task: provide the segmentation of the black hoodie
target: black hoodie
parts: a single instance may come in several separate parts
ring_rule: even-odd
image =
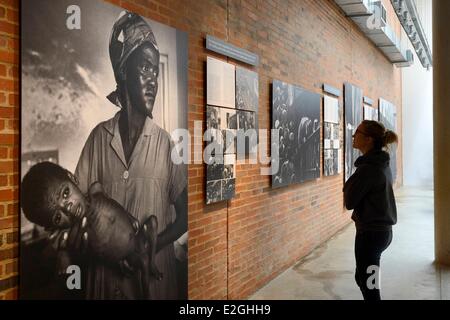
[[[355,222],[357,230],[361,231],[366,230],[390,230],[392,225],[396,224],[397,220],[397,216],[396,205],[392,185],[392,174],[389,165],[390,158],[387,152],[380,150],[372,150],[357,159],[355,165],[357,168],[355,172],[347,181],[344,186],[344,197],[345,205],[348,210],[354,209],[352,218]]]

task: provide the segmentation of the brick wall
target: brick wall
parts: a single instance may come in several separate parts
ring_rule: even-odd
[[[253,69],[259,73],[260,87],[259,128],[270,128],[270,83],[274,78],[302,86],[309,90],[319,93],[324,82],[343,89],[343,82],[348,81],[362,88],[365,95],[375,100],[382,96],[398,106],[398,131],[401,132],[401,74],[340,10],[332,0],[140,0],[128,1],[110,0],[110,2],[132,10],[142,15],[188,32],[189,36],[189,128],[193,135],[194,120],[203,121],[205,116],[205,63],[207,55],[223,58],[205,50],[204,40],[207,33],[261,55],[261,65]],[[189,165],[189,299],[234,299],[245,298],[330,237],[337,231],[350,222],[348,213],[344,211],[342,197],[343,176],[329,177],[302,184],[274,190],[270,189],[270,177],[259,175],[259,165],[239,165],[237,169],[236,196],[232,201],[205,206],[205,165]],[[12,298],[16,297],[16,289],[1,290],[15,286],[17,270],[17,147],[18,91],[17,72],[18,50],[17,0],[0,0],[0,233],[0,297]],[[401,152],[398,158],[399,177],[402,177]],[[197,137],[193,137],[193,143],[201,143]],[[392,7],[387,1],[387,7],[391,14]]]
[[[17,297],[18,255],[18,184],[19,180],[18,175],[19,116],[19,88],[18,75],[19,53],[19,32],[18,1],[6,0],[0,0],[0,7],[0,298],[13,299]]]

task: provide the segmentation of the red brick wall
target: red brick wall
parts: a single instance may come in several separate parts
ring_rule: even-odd
[[[19,88],[18,75],[19,53],[19,32],[18,1],[6,0],[0,0],[0,299],[15,299],[17,295],[18,255],[18,184],[19,180],[18,176],[19,116]]]
[[[340,10],[332,0],[140,0],[128,1],[110,0],[110,2],[132,10],[142,15],[188,32],[189,36],[189,126],[192,135],[195,120],[203,121],[205,116],[205,63],[207,55],[224,58],[204,50],[204,40],[207,33],[261,55],[261,65],[253,69],[260,74],[259,128],[270,128],[270,83],[274,78],[302,86],[309,90],[319,93],[324,82],[342,89],[346,80],[364,89],[364,94],[375,100],[382,97],[395,103],[398,108],[398,129],[401,133],[401,72],[390,63]],[[245,298],[329,238],[350,221],[349,216],[343,209],[342,194],[343,176],[321,178],[315,181],[276,190],[270,189],[270,177],[259,175],[259,165],[239,165],[237,171],[236,197],[227,203],[205,206],[205,165],[189,165],[189,299],[236,299]],[[0,225],[0,231],[3,241],[0,245],[0,279],[12,279],[9,284],[14,287],[17,270],[17,145],[18,92],[17,73],[18,47],[17,0],[0,0]],[[16,288],[0,292],[0,297],[15,298]],[[400,153],[398,166],[402,177]],[[197,137],[193,142],[200,143]]]

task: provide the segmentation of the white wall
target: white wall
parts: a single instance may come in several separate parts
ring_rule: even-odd
[[[410,47],[414,54],[415,62],[413,66],[408,68],[403,68],[403,143],[403,180],[405,186],[412,186],[433,187],[433,71],[424,69],[415,52],[411,45]],[[423,28],[426,37],[431,49],[432,47],[432,0],[415,0],[417,9]]]
[[[415,61],[413,66],[408,68],[404,68],[402,73],[403,83],[403,153],[403,182],[405,186],[412,186],[433,187],[433,71],[424,69],[417,56],[415,56]]]

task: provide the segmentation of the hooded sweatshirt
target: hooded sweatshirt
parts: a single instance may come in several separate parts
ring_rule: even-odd
[[[346,208],[349,210],[353,209],[352,218],[355,222],[356,227],[358,231],[371,230],[378,231],[391,230],[391,226],[397,223],[397,216],[396,205],[392,185],[392,174],[389,165],[390,158],[387,152],[380,150],[373,150],[360,157],[355,161],[356,171],[347,181],[344,186],[344,200]]]

